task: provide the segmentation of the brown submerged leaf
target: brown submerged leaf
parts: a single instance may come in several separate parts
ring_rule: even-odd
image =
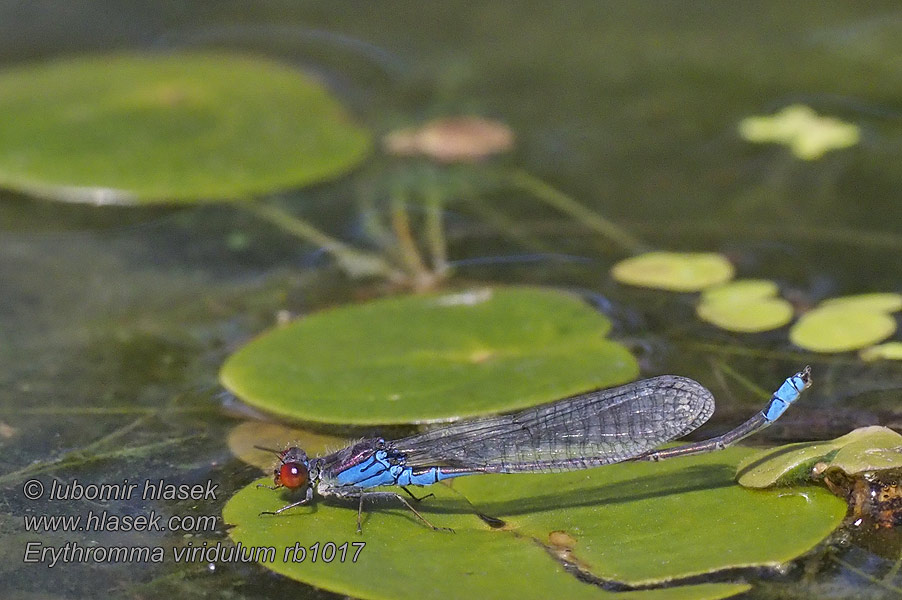
[[[423,155],[444,163],[463,162],[475,162],[510,149],[514,142],[514,135],[511,129],[503,123],[473,116],[460,116],[443,118],[431,121],[419,127],[402,129],[388,133],[383,139],[383,146],[389,154],[402,156]]]

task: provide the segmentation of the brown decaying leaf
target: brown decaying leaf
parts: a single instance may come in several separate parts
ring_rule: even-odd
[[[419,127],[402,129],[388,133],[383,139],[383,146],[389,154],[404,156],[424,155],[443,163],[464,162],[475,162],[510,149],[514,142],[514,135],[511,129],[503,123],[473,116],[459,116],[443,118],[431,121]]]

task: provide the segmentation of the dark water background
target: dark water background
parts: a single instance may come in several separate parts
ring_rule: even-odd
[[[517,131],[517,148],[506,160],[548,180],[659,248],[722,251],[732,258],[741,276],[773,278],[797,301],[809,304],[831,295],[900,290],[902,141],[902,9],[897,2],[848,3],[540,2],[502,3],[167,2],[0,2],[0,66],[56,56],[123,49],[160,50],[188,47],[241,49],[285,60],[322,77],[361,122],[378,132],[438,115],[476,113],[501,119]],[[213,479],[221,483],[220,500],[203,510],[217,515],[223,501],[257,474],[230,456],[224,438],[236,420],[222,406],[216,373],[227,353],[272,324],[279,309],[300,313],[358,298],[361,292],[315,251],[228,205],[172,209],[100,208],[52,204],[0,191],[0,423],[11,428],[0,440],[0,589],[4,598],[315,597],[330,596],[251,566],[97,565],[23,565],[22,513],[35,509],[22,498],[18,471],[37,461],[71,457],[43,474],[67,480],[102,481],[162,477],[175,483]],[[528,260],[460,262],[457,281],[518,282],[592,291],[615,321],[615,335],[637,348],[645,376],[671,371],[698,378],[721,399],[710,433],[748,414],[748,401],[731,394],[721,375],[725,364],[766,388],[808,361],[818,372],[818,394],[792,411],[762,442],[823,438],[866,424],[899,425],[902,372],[897,363],[864,365],[853,355],[813,357],[790,347],[785,332],[733,337],[694,320],[691,301],[618,289],[606,272],[620,256],[583,227],[515,193],[498,192],[489,199],[520,228],[560,254]],[[895,597],[898,549],[883,541],[839,544],[786,574],[756,573],[753,597]],[[748,145],[735,134],[738,120],[798,102],[862,126],[861,145],[805,164],[780,148]],[[345,239],[358,240],[361,228],[347,199],[354,182],[341,181],[283,195],[308,218]],[[532,254],[465,211],[451,207],[448,217],[453,261]],[[122,514],[192,511],[189,501],[113,505]],[[106,543],[179,545],[183,539],[110,533]],[[105,541],[102,536],[60,536],[58,540]],[[90,504],[65,508],[81,515]],[[240,233],[248,244],[229,244]]]

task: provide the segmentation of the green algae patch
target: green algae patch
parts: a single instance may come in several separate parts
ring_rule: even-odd
[[[171,54],[117,54],[77,57],[13,67],[0,72],[0,187],[57,200],[96,203],[183,203],[205,200],[240,199],[319,182],[345,173],[363,159],[371,146],[370,134],[352,122],[343,108],[320,83],[289,66],[261,58],[209,52],[190,52]]]
[[[577,296],[536,288],[485,288],[452,293],[390,298],[318,312],[262,334],[228,358],[219,375],[223,384],[247,403],[268,412],[301,421],[351,425],[436,422],[513,410],[551,401],[596,388],[611,387],[634,379],[638,373],[637,361],[622,345],[605,338],[612,324]]]

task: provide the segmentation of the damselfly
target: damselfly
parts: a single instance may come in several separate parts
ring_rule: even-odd
[[[656,460],[720,450],[774,423],[811,383],[810,366],[788,378],[775,392],[765,408],[738,427],[718,437],[681,446],[656,450],[660,445],[684,436],[701,426],[714,412],[714,398],[710,391],[692,379],[676,376],[659,376],[611,389],[589,392],[511,414],[460,422],[397,440],[367,438],[326,456],[309,459],[303,450],[294,446],[277,452],[278,457],[272,489],[285,488],[301,490],[305,497],[268,514],[279,514],[291,508],[312,502],[315,496],[358,499],[357,530],[359,534],[364,500],[391,498],[399,500],[429,527],[438,530],[399,493],[371,490],[376,487],[395,485],[419,501],[406,487],[428,485],[460,476],[488,473],[554,472],[582,469],[631,460]]]

